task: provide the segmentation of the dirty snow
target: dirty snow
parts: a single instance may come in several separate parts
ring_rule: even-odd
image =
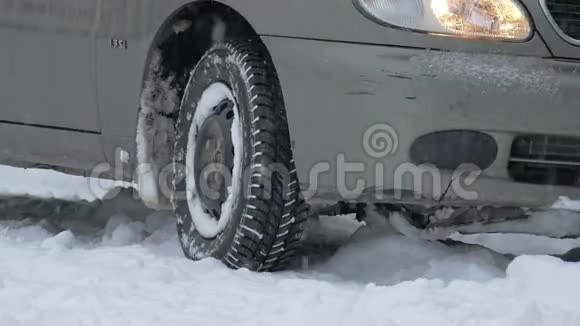
[[[401,236],[371,237],[350,242],[328,260],[310,264],[308,268],[275,274],[256,274],[243,270],[233,272],[212,259],[194,263],[184,258],[179,247],[173,219],[159,212],[139,217],[115,214],[100,227],[66,227],[72,224],[52,219],[48,211],[46,219],[12,221],[9,216],[0,216],[0,325],[12,326],[145,325],[377,325],[517,325],[579,325],[580,264],[563,262],[551,256],[520,256],[513,261],[481,247],[459,246],[448,247],[440,244],[412,240]],[[523,242],[532,239],[506,236],[501,241],[472,239],[474,243],[494,243],[507,253],[514,247],[520,255],[525,253]],[[559,241],[534,237],[533,251],[546,254],[555,249],[562,251],[575,240],[567,240],[563,247],[554,244]],[[69,217],[83,222],[86,216]]]

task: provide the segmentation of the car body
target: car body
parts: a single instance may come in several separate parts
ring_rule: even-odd
[[[485,205],[503,206],[550,207],[561,195],[580,199],[580,46],[565,39],[543,7],[545,0],[521,0],[534,23],[530,40],[519,42],[459,38],[412,31],[376,23],[361,14],[352,1],[294,0],[237,0],[203,1],[169,0],[49,0],[1,1],[0,6],[0,96],[3,102],[0,114],[0,158],[3,163],[20,166],[46,166],[69,173],[89,175],[101,163],[130,163],[120,174],[114,171],[100,175],[133,180],[139,164],[155,162],[155,168],[171,162],[167,156],[136,145],[141,123],[155,115],[171,120],[178,105],[177,95],[163,95],[163,90],[183,90],[181,79],[214,39],[232,34],[255,33],[265,44],[275,64],[283,90],[299,179],[310,203],[335,203],[339,201],[478,206]],[[492,160],[471,180],[467,180],[458,190],[468,190],[468,199],[451,186],[458,163],[472,163],[474,148],[491,151]],[[518,137],[532,137],[532,142],[543,139],[544,146],[570,144],[570,151],[554,159],[541,159],[542,153],[525,153],[515,161],[512,150]],[[396,146],[388,155],[369,155],[364,135],[377,124],[389,127]],[[529,164],[523,169],[541,169],[543,174],[560,174],[558,168],[565,165],[572,181],[563,183],[543,176],[533,180],[515,178],[510,163]],[[439,133],[444,137],[427,140],[430,155],[420,158],[411,155],[420,138]],[[440,141],[464,137],[464,131],[475,138],[471,152],[457,142],[450,148]],[[418,189],[416,178],[435,167],[439,174]],[[155,132],[144,133],[141,143],[152,143],[172,137]],[[151,206],[160,203],[156,189],[142,195]],[[453,156],[456,151],[457,159],[447,166],[434,148]],[[351,170],[344,172],[344,163],[355,163]],[[491,149],[484,144],[491,139]]]

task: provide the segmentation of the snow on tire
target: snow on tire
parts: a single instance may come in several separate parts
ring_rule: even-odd
[[[178,221],[179,236],[185,255],[195,260],[211,257],[220,259],[230,268],[245,268],[256,271],[274,271],[284,269],[291,261],[300,244],[306,213],[298,182],[292,153],[284,103],[277,75],[270,59],[262,44],[257,41],[239,42],[217,42],[204,56],[193,71],[184,95],[177,124],[178,131],[174,162],[176,169],[172,202]]]

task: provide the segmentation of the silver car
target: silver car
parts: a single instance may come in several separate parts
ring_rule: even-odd
[[[46,167],[68,173],[118,179],[136,183],[143,201],[152,208],[175,210],[180,241],[188,258],[217,257],[230,267],[272,272],[286,267],[299,248],[306,219],[310,216],[354,213],[361,221],[371,214],[385,216],[398,231],[423,238],[440,239],[453,232],[520,232],[562,237],[579,235],[579,217],[571,210],[580,196],[580,4],[575,0],[235,0],[204,1],[165,0],[0,0],[0,138],[2,163],[25,167]]]

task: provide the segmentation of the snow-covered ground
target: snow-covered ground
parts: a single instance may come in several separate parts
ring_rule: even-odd
[[[39,169],[22,169],[0,165],[0,176],[2,181],[0,184],[0,195],[25,195],[43,198],[56,198],[72,200],[80,200],[93,201],[102,198],[112,189],[116,186],[127,186],[127,183],[113,181],[72,176],[57,172]]]
[[[304,267],[278,274],[256,274],[245,271],[232,271],[213,260],[192,262],[182,257],[172,219],[161,212],[139,217],[113,213],[101,226],[85,222],[86,216],[70,216],[65,219],[48,214],[46,218],[13,220],[10,216],[0,216],[0,326],[153,325],[157,326],[198,325],[421,325],[550,325],[580,325],[580,264],[563,262],[551,256],[521,256],[512,260],[483,248],[464,246],[448,247],[438,243],[423,242],[396,236],[362,239],[347,244],[328,260],[313,264],[306,253]],[[543,254],[562,253],[580,244],[579,240],[552,240],[538,237],[477,235],[464,238],[473,243],[484,244],[502,252]],[[71,182],[67,191],[84,193],[82,183]],[[46,181],[52,177],[42,177],[47,193],[56,193]],[[31,193],[22,187],[16,194]]]

